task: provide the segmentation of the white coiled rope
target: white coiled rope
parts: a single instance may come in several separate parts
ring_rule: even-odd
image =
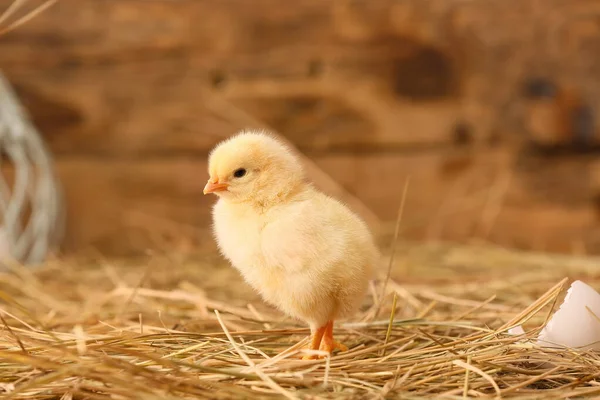
[[[24,264],[35,264],[44,261],[49,253],[56,248],[62,238],[64,225],[64,212],[59,184],[54,172],[51,156],[43,141],[20,104],[15,93],[4,76],[0,72],[0,256],[8,257]]]

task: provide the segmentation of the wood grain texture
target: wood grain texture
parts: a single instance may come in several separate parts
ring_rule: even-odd
[[[402,236],[410,239],[467,241],[479,238],[514,247],[567,252],[583,248],[593,249],[600,234],[597,224],[598,213],[585,202],[576,204],[556,202],[533,195],[528,181],[513,172],[508,176],[506,167],[514,162],[511,153],[490,152],[477,155],[444,154],[402,155],[393,154],[372,156],[325,155],[314,158],[315,163],[374,211],[383,221],[390,221],[389,229],[393,228],[393,221],[406,179],[411,178],[402,226]],[[68,224],[69,236],[64,248],[68,253],[94,247],[106,254],[124,255],[167,243],[175,244],[182,240],[201,246],[214,246],[210,233],[211,225],[210,210],[215,198],[202,195],[206,171],[206,160],[115,160],[111,162],[83,158],[58,161],[58,173],[64,183],[70,212]],[[462,168],[448,169],[447,165],[465,157]]]
[[[211,199],[201,193],[205,183],[206,162],[181,160],[153,161],[114,161],[107,163],[101,160],[75,159],[57,161],[57,172],[63,183],[69,212],[67,224],[68,237],[64,244],[64,252],[89,250],[95,248],[107,254],[125,255],[129,252],[139,252],[157,246],[162,238],[171,240],[185,238],[196,242],[211,230],[209,220]]]
[[[594,251],[599,232],[598,213],[590,206],[596,193],[591,179],[573,180],[575,184],[581,181],[574,197],[560,190],[562,178],[557,177],[560,168],[564,173],[573,172],[583,166],[577,163],[544,169],[517,167],[520,162],[511,152],[502,150],[477,153],[399,155],[395,154],[359,157],[330,155],[319,158],[317,162],[326,171],[378,213],[382,220],[391,222],[387,228],[391,231],[406,179],[410,179],[409,188],[402,223],[402,236],[411,239],[465,241],[478,239],[526,249],[568,252],[583,249]],[[534,177],[547,191],[542,192],[531,184]]]
[[[197,138],[198,129],[205,121],[198,106],[203,100],[202,89],[219,91],[298,141],[304,151],[362,147],[370,136],[369,147],[377,149],[405,146],[436,146],[453,144],[456,124],[468,124],[473,140],[486,141],[495,132],[519,129],[519,118],[509,112],[513,107],[525,107],[519,91],[525,82],[543,75],[553,83],[569,86],[568,90],[591,105],[599,103],[592,68],[598,61],[590,50],[597,36],[592,19],[596,8],[594,0],[552,0],[544,7],[534,0],[527,0],[514,4],[500,0],[463,2],[459,1],[340,1],[326,5],[316,0],[304,0],[292,10],[280,9],[273,0],[212,2],[205,0],[169,2],[162,1],[63,0],[31,23],[3,37],[0,60],[9,77],[18,86],[45,133],[60,130],[62,137],[54,146],[61,152],[102,151],[126,132],[129,137],[147,133],[150,141],[136,139],[122,147],[121,152],[153,152],[165,145],[202,153],[207,144]],[[178,139],[152,141],[161,132],[175,133]],[[551,115],[542,118],[552,125],[561,121]],[[310,141],[305,138],[318,135],[320,140]],[[150,111],[153,123],[145,123]],[[114,129],[117,119],[125,120]]]
[[[304,151],[313,150],[307,137],[318,135],[326,138],[315,143],[317,151],[325,146],[354,148],[365,145],[365,137],[378,137],[373,146],[448,143],[452,138],[448,130],[456,120],[458,87],[453,55],[417,38],[395,35],[386,23],[376,38],[357,37],[346,29],[347,21],[361,14],[361,8],[348,10],[316,1],[306,1],[292,10],[281,9],[271,0],[250,3],[229,0],[224,2],[194,1],[167,2],[159,1],[64,0],[29,24],[5,37],[0,62],[51,143],[56,152],[107,152],[138,153],[177,150],[202,153],[210,146],[210,140],[197,139],[200,134],[214,130],[201,109],[203,101],[208,101],[206,91],[216,91],[254,112],[259,107],[257,115],[298,141]],[[397,128],[422,123],[419,136]],[[392,3],[382,1],[375,14],[386,13]],[[433,108],[411,102],[416,98]],[[414,75],[422,70],[424,75],[419,81]],[[428,124],[434,117],[440,121],[438,125]],[[281,106],[269,114],[272,104]],[[306,119],[315,120],[308,126],[303,126]],[[174,138],[165,141],[167,132]],[[447,72],[430,68],[447,68]]]
[[[408,238],[466,240],[475,236],[508,245],[570,251],[575,247],[600,252],[598,225],[600,198],[595,159],[600,149],[597,118],[600,88],[596,75],[600,67],[599,5],[595,0],[460,1],[456,0],[342,0],[328,3],[317,0],[298,0],[293,7],[281,7],[277,0],[180,0],[62,0],[31,22],[0,38],[0,64],[53,151],[66,190],[70,216],[66,250],[75,251],[94,245],[111,254],[142,250],[152,244],[148,231],[178,233],[174,226],[190,226],[190,232],[207,229],[210,200],[201,195],[207,152],[221,139],[245,127],[267,126],[275,129],[308,156],[307,162],[322,189],[341,196],[345,189],[385,221],[394,219],[406,175],[412,177],[404,223]],[[317,166],[341,184],[334,184]]]

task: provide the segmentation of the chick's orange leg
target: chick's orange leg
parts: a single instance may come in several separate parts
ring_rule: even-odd
[[[322,341],[322,338],[326,329],[326,324],[325,326],[318,328],[312,335],[311,342],[309,346],[310,351],[311,350],[319,350],[320,345]],[[313,359],[317,356],[313,355],[306,355],[302,358],[305,359]]]
[[[348,347],[341,343],[334,340],[333,335],[333,320],[331,320],[326,323],[321,343],[320,350],[323,350],[332,353],[335,349],[339,349],[341,351],[347,351]]]

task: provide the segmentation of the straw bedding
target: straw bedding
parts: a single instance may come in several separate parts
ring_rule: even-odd
[[[198,255],[176,258],[156,255],[143,260],[114,262],[54,261],[33,272],[19,267],[0,275],[0,394],[7,399],[164,399],[203,398],[226,399],[259,398],[338,398],[342,399],[495,397],[500,398],[568,398],[600,395],[600,357],[596,353],[571,350],[545,350],[535,347],[535,335],[560,302],[571,279],[581,279],[598,288],[600,277],[596,259],[564,257],[512,252],[490,247],[418,246],[406,245],[398,250],[386,296],[380,297],[384,279],[375,282],[362,310],[351,320],[338,322],[336,336],[351,349],[321,360],[305,361],[298,359],[309,332],[303,324],[286,318],[260,301],[234,270],[215,257]],[[524,321],[525,336],[510,336],[505,330]]]

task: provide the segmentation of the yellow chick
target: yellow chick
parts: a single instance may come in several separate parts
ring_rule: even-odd
[[[219,197],[213,209],[214,233],[220,251],[264,299],[288,315],[307,322],[311,329],[310,349],[332,352],[337,348],[343,351],[348,347],[333,340],[333,320],[348,316],[358,308],[364,296],[379,254],[369,229],[361,219],[340,202],[318,191],[307,181],[300,161],[283,143],[265,132],[244,131],[216,145],[209,157],[209,179],[204,189],[204,194],[213,193]]]

